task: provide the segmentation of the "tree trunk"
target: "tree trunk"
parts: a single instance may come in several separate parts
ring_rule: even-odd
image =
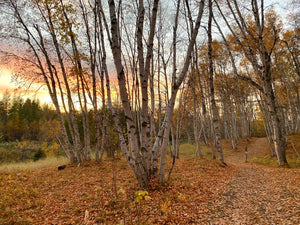
[[[195,70],[192,75],[193,77],[192,82],[193,100],[193,122],[194,134],[194,138],[196,146],[196,157],[198,157],[202,158],[203,156],[203,155],[200,148],[200,143],[198,131],[199,129],[198,125],[199,123],[199,118],[197,112],[197,107],[198,109],[197,102],[195,83],[196,79],[195,74],[196,76]]]
[[[154,151],[157,151],[158,147],[158,143],[162,140],[161,152],[161,156],[159,176],[159,183],[164,183],[165,170],[166,166],[166,147],[168,139],[170,125],[173,114],[175,101],[178,90],[184,79],[187,73],[189,67],[193,49],[200,25],[203,12],[204,4],[204,0],[202,0],[199,5],[198,15],[188,47],[187,51],[184,65],[179,76],[175,81],[173,76],[173,81],[171,97],[166,109],[166,113],[164,121],[159,131],[153,147]],[[176,46],[176,41],[172,43]],[[178,3],[178,10],[179,8],[179,1]]]
[[[212,55],[212,39],[211,30],[212,18],[213,14],[212,13],[212,2],[213,1],[209,0],[209,9],[208,30],[208,49],[209,69],[209,79],[210,91],[211,99],[212,115],[212,119],[215,136],[215,145],[217,149],[218,156],[218,160],[223,163],[225,163],[224,160],[222,147],[221,140],[221,135],[219,122],[218,115],[218,111],[215,100],[214,85],[213,80],[214,80],[213,76],[214,76],[213,64]]]
[[[266,101],[268,106],[270,117],[269,119],[272,121],[273,129],[273,138],[275,151],[278,161],[278,165],[281,166],[287,166],[287,162],[285,150],[286,144],[286,142],[282,128],[282,126],[279,113],[280,113],[276,104],[276,98],[274,92],[272,88],[271,81],[267,78],[264,83],[264,87],[266,95]]]

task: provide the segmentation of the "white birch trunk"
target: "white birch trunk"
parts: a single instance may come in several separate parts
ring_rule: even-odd
[[[218,111],[215,100],[213,77],[214,75],[213,65],[212,54],[212,42],[211,27],[213,14],[212,13],[212,0],[209,0],[209,10],[208,31],[208,49],[209,69],[209,77],[211,101],[212,113],[212,119],[215,136],[215,145],[217,149],[218,156],[218,160],[223,163],[224,163],[223,151],[222,148],[221,139],[221,135],[219,121],[218,116],[219,118]]]
[[[198,15],[193,32],[191,36],[191,39],[189,43],[184,65],[182,70],[176,82],[173,77],[174,82],[172,88],[171,97],[166,109],[165,119],[159,131],[153,147],[153,151],[158,151],[158,144],[162,139],[161,154],[160,166],[159,177],[159,183],[164,183],[165,172],[166,166],[166,148],[169,136],[170,125],[173,115],[175,101],[178,90],[184,79],[187,73],[189,67],[193,49],[200,25],[203,12],[204,4],[204,0],[202,0],[199,5]],[[176,42],[172,43],[176,45]]]

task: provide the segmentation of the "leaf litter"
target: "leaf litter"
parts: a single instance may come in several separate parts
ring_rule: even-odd
[[[185,158],[177,160],[170,180],[163,186],[157,184],[157,178],[153,178],[148,188],[144,190],[140,189],[130,168],[123,159],[117,160],[113,163],[109,160],[104,160],[99,163],[92,161],[79,166],[70,164],[63,171],[57,171],[56,167],[28,170],[0,171],[0,224],[298,224],[300,220],[300,176],[299,169],[272,168],[243,163],[233,164],[228,153],[228,167],[223,167],[214,160],[202,159],[189,159]],[[236,154],[231,158],[236,160]]]

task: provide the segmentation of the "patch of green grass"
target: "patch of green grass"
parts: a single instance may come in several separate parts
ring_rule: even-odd
[[[40,144],[38,142],[32,141],[22,141],[20,142],[13,142],[1,143],[0,146],[0,163],[18,162],[22,161],[26,161],[34,159],[34,155],[37,153],[40,148]]]
[[[194,158],[195,156],[196,148],[195,144],[184,143],[180,145],[179,151],[179,155],[180,157],[189,158]],[[208,158],[211,157],[211,149],[203,143],[201,143],[200,146],[201,151],[203,155],[203,156]]]
[[[262,165],[272,167],[276,167],[277,165],[277,161],[276,157],[265,156],[263,157],[254,157],[254,158],[250,160],[250,162],[260,165]]]
[[[16,169],[22,170],[42,168],[55,166],[65,164],[69,162],[68,158],[62,156],[58,157],[52,156],[53,157],[48,157],[44,159],[39,160],[34,162],[30,161],[26,162],[5,163],[0,165],[0,170],[8,170],[8,171]]]
[[[278,162],[276,157],[265,156],[263,157],[255,157],[250,161],[253,163],[265,166],[274,167],[278,167]],[[296,157],[287,156],[287,160],[290,168],[300,168],[300,159]]]
[[[287,157],[287,161],[288,161],[290,167],[293,168],[300,168],[300,158],[291,158]]]
[[[196,149],[195,145],[193,145],[188,143],[184,143],[180,145],[179,150],[179,156],[181,157],[190,158],[195,156],[195,153]]]
[[[10,149],[15,148],[16,145],[17,147],[17,142],[1,142],[0,144],[0,148]]]
[[[0,143],[0,164],[4,164],[17,162],[36,161],[42,158],[53,155],[58,156],[62,155],[62,153],[59,144],[54,142],[44,142],[32,141],[28,141],[24,141],[10,142]]]

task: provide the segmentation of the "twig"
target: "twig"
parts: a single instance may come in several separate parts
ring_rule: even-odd
[[[173,158],[172,165],[169,171],[167,179],[168,181],[170,178],[170,176],[172,172],[173,168],[175,164],[176,158],[175,154],[173,154]]]

